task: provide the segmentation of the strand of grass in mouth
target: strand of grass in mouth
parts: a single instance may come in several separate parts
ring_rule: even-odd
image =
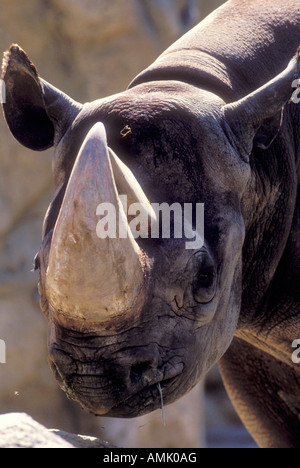
[[[158,383],[157,386],[160,396],[161,400],[162,412],[162,416],[164,427],[166,427],[165,415],[164,408],[163,398],[162,389],[160,383]]]

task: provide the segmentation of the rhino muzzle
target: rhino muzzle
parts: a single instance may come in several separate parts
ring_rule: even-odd
[[[139,315],[145,299],[147,270],[146,258],[131,233],[119,194],[126,194],[130,202],[140,202],[150,217],[154,215],[149,202],[133,174],[107,146],[106,134],[103,124],[97,122],[89,132],[84,141],[78,155],[68,183],[59,215],[54,229],[46,278],[46,295],[55,318],[61,325],[79,330],[98,328],[101,323],[106,324],[113,321],[123,322]],[[120,230],[127,236],[99,238],[96,231],[99,216],[97,216],[97,206],[109,203],[115,207]]]

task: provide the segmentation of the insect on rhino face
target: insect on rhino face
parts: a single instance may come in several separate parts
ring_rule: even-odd
[[[237,132],[232,130],[236,110],[245,103],[228,106],[214,94],[177,81],[155,82],[138,85],[118,95],[83,105],[75,102],[39,77],[33,64],[18,46],[12,46],[5,59],[4,76],[6,91],[5,117],[12,132],[21,143],[38,151],[55,145],[53,165],[56,192],[44,221],[43,242],[35,261],[40,273],[41,306],[48,321],[49,361],[58,382],[68,395],[94,414],[121,417],[134,417],[157,409],[161,403],[158,384],[161,388],[165,404],[171,403],[191,389],[224,353],[232,341],[240,313],[242,280],[242,251],[245,234],[243,197],[250,175],[249,155],[253,143],[254,129],[239,146],[234,139]],[[177,225],[182,220],[180,236],[174,222],[168,235],[164,235],[164,215],[160,223],[154,206],[177,208]],[[204,206],[204,240],[197,245],[203,234],[196,211],[199,205]],[[108,211],[112,206],[116,224],[109,225]],[[184,210],[187,206],[195,208],[194,216],[187,217]],[[151,235],[152,222],[157,226],[156,235]]]

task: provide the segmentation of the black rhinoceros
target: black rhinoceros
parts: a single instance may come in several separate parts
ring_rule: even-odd
[[[135,417],[157,409],[161,405],[160,389],[166,404],[173,402],[192,388],[216,362],[220,361],[221,372],[230,396],[246,426],[261,447],[300,447],[300,368],[292,359],[292,343],[300,337],[299,316],[300,282],[299,197],[300,108],[299,104],[300,18],[299,0],[230,0],[166,51],[122,93],[82,105],[74,101],[42,79],[26,54],[19,46],[13,44],[4,57],[2,77],[6,86],[5,118],[11,131],[20,143],[34,150],[42,150],[54,146],[53,172],[57,190],[44,221],[42,245],[35,261],[36,269],[40,269],[41,307],[48,321],[49,361],[58,382],[68,395],[93,414],[120,417]],[[154,203],[180,207],[204,205],[204,242],[187,249],[187,234],[164,236],[161,227],[157,236],[149,236],[150,223],[157,215],[153,208]],[[137,227],[140,237],[131,233],[132,214],[124,208],[124,197],[144,210],[145,225]],[[114,206],[118,224],[117,235],[99,236],[98,228],[108,223],[108,206]],[[199,226],[193,221],[189,232],[197,233]]]

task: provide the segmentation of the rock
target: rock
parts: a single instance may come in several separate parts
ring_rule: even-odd
[[[95,438],[67,433],[62,431],[54,430],[50,430],[37,422],[27,414],[23,413],[12,413],[8,414],[0,415],[0,448],[113,448],[113,446],[101,440]]]
[[[110,443],[94,437],[80,435],[72,434],[62,431],[53,429],[49,432],[58,436],[62,439],[66,441],[67,443],[71,444],[73,448],[90,448],[94,449],[101,448],[118,448],[115,446],[110,444]]]
[[[3,448],[73,448],[73,446],[57,435],[49,431],[43,426],[32,419],[31,417],[24,413],[11,413],[11,414],[0,415],[0,447]]]

